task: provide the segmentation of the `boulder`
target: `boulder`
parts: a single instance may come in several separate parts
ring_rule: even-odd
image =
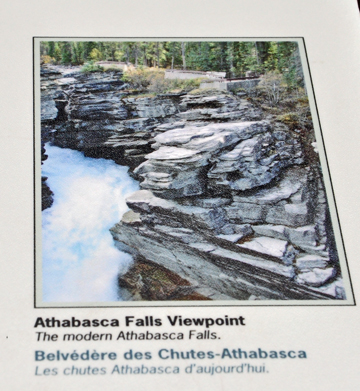
[[[307,255],[301,254],[303,255],[299,255],[296,259],[296,267],[301,270],[305,270],[303,269],[310,270],[316,268],[325,268],[329,263],[329,259],[327,258],[316,255],[310,254],[305,254]]]
[[[137,116],[143,118],[152,118],[165,117],[173,115],[179,112],[179,109],[175,99],[159,97],[152,98],[148,97],[141,97],[137,98],[128,99],[124,98],[123,101],[134,113]]]
[[[227,187],[238,192],[262,186],[269,183],[280,174],[283,169],[292,165],[302,163],[301,152],[299,144],[290,142],[277,146],[276,138],[269,131],[240,142],[231,151],[227,151],[213,159],[214,164],[208,174],[210,186],[217,188],[222,187]],[[286,183],[283,187],[285,193],[289,191]],[[298,188],[302,185],[298,184]]]
[[[296,281],[301,284],[305,284],[311,286],[318,287],[323,285],[327,282],[332,278],[336,276],[336,269],[332,267],[330,267],[325,269],[315,268],[310,271],[306,271],[302,273],[298,274],[297,278],[296,276]]]

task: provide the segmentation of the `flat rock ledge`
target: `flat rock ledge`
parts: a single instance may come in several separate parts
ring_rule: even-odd
[[[228,235],[222,234],[214,235],[214,227],[218,227],[219,215],[213,209],[178,205],[172,200],[165,200],[155,196],[149,190],[140,190],[128,198],[128,204],[132,209],[132,220],[125,214],[123,220],[112,228],[111,232],[119,249],[132,254],[135,258],[146,259],[176,274],[191,284],[195,290],[206,287],[230,299],[245,300],[256,297],[277,300],[294,300],[331,299],[336,291],[329,286],[328,290],[317,290],[335,276],[335,269],[329,266],[328,260],[322,256],[308,255],[297,256],[300,252],[288,241],[274,238],[255,236],[249,224],[234,226],[238,233]],[[310,275],[311,271],[315,266],[322,267]]]

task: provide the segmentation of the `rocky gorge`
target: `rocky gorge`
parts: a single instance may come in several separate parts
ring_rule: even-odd
[[[126,199],[129,210],[111,230],[116,246],[133,256],[134,262],[125,274],[119,276],[119,285],[127,291],[131,300],[317,300],[346,299],[319,159],[311,144],[315,142],[313,133],[307,134],[288,127],[247,100],[245,95],[206,89],[145,96],[128,93],[129,86],[121,79],[121,71],[83,73],[77,68],[48,66],[41,69],[41,106],[42,160],[46,159],[45,143],[50,142],[56,146],[82,151],[86,156],[111,159],[120,165],[129,167],[129,174],[140,183],[140,189]],[[54,195],[42,177],[43,209],[50,208]]]

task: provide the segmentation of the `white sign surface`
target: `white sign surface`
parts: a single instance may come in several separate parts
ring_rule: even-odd
[[[252,390],[355,389],[359,379],[357,374],[359,313],[356,303],[360,272],[357,260],[358,204],[358,107],[360,45],[357,2],[277,1],[268,4],[261,1],[209,3],[181,1],[170,4],[162,1],[122,4],[86,2],[28,4],[20,1],[2,6],[3,52],[1,64],[2,141],[1,246],[1,349],[2,389],[9,390],[139,389],[210,390],[241,388]],[[124,87],[125,97],[116,90],[124,84],[119,81],[107,110],[118,110],[125,98],[128,118],[124,118],[116,111],[114,123],[97,118],[97,106],[109,102],[103,86],[103,75],[90,85],[81,73],[45,79],[40,77],[42,42],[154,42],[153,66],[156,62],[156,42],[177,42],[179,51],[183,42],[275,42],[295,42],[299,49],[308,100],[316,144],[309,144],[303,161],[296,160],[296,143],[292,155],[283,157],[279,182],[274,183],[262,176],[260,188],[290,191],[288,198],[278,198],[276,218],[267,208],[262,226],[252,213],[238,219],[232,203],[216,205],[216,211],[225,210],[229,225],[217,222],[208,233],[209,218],[199,219],[216,197],[204,197],[218,174],[214,165],[205,189],[177,185],[176,195],[169,198],[157,189],[146,165],[141,179],[128,177],[112,160],[94,159],[87,144],[98,137],[93,126],[118,126],[116,135],[134,119],[128,107],[140,110],[130,99],[154,99],[153,95],[142,97]],[[184,106],[176,113],[185,133],[216,132],[221,124],[225,142],[246,129],[239,122],[280,119],[295,134],[288,112],[267,112],[267,118],[249,119],[240,114],[244,99],[229,122],[217,106],[209,107],[202,100],[196,115],[213,115],[212,120],[186,117]],[[175,153],[178,165],[182,158],[210,162],[229,161],[230,143],[219,156],[187,143],[174,144],[177,127],[167,128],[169,113],[145,119],[152,124],[158,147],[148,151],[147,164],[157,164]],[[313,224],[309,216],[316,199],[306,201],[304,174],[314,153],[318,155],[328,205],[325,213],[331,224],[332,239],[315,224],[316,242],[312,248],[295,234]],[[87,139],[77,127],[77,146],[61,136],[67,131],[59,119],[42,122],[49,134],[40,139],[41,101],[55,79],[57,84],[57,111],[61,112],[61,100],[68,104],[66,124],[84,126],[93,135]],[[191,211],[194,223],[168,228],[155,240],[165,222],[146,225],[147,212],[139,210],[139,199],[150,194],[144,183],[153,183],[152,195],[145,200],[150,208],[172,210],[168,222]],[[255,193],[237,176],[224,177],[239,205],[261,199],[264,206],[276,192]],[[177,236],[167,249],[180,263],[172,266],[156,244],[168,234],[194,235],[180,246]],[[55,205],[41,213],[41,175],[49,176],[48,183],[54,193]],[[130,206],[143,220],[130,214],[112,235],[118,241],[116,249],[109,233],[114,212],[120,219]],[[265,123],[257,130],[247,129],[247,147],[268,132]],[[156,287],[163,274],[178,286],[170,293]],[[148,296],[133,287],[145,286],[143,268],[153,275]],[[253,105],[257,97],[247,87],[236,90],[236,99],[249,98]],[[155,227],[151,234],[122,236],[128,226],[132,234],[142,227]],[[135,269],[120,284],[126,291],[116,291],[120,261],[122,274]],[[81,111],[87,99],[94,105],[84,124]],[[62,183],[76,184],[67,203]],[[44,140],[49,157],[41,169],[41,144]],[[196,208],[182,197],[193,197],[192,191],[198,192]],[[104,237],[89,230],[97,228],[102,217]],[[184,94],[157,98],[184,101]],[[281,128],[275,148],[283,148],[282,138]],[[308,140],[311,135],[300,133],[294,140]],[[158,170],[157,181],[164,183],[164,171]],[[305,204],[309,208],[301,221],[299,215]],[[205,227],[200,240],[196,229],[197,225]],[[142,129],[150,124],[139,114]],[[234,261],[234,246],[240,249],[239,258]],[[233,231],[246,225],[253,231]],[[64,204],[58,205],[59,193],[65,197]],[[80,267],[79,254],[88,261]],[[146,259],[131,270],[133,262]],[[239,135],[233,145],[244,142]],[[281,221],[286,209],[288,221]],[[95,187],[95,196],[87,197]],[[177,254],[187,251],[183,259]],[[315,216],[322,214],[314,207]],[[113,74],[108,72],[111,86]],[[71,173],[64,179],[63,172]]]

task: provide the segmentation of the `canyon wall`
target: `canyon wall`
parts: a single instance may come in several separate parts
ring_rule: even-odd
[[[139,180],[141,189],[127,199],[129,210],[111,230],[117,247],[133,255],[136,262],[127,273],[119,278],[119,284],[140,300],[172,300],[184,297],[196,300],[250,300],[269,299],[278,300],[341,299],[345,296],[318,156],[312,145],[315,141],[313,133],[305,134],[299,130],[292,130],[242,97],[225,91],[200,89],[187,93],[161,94],[154,96],[130,96],[119,72],[83,74],[76,69],[50,67],[42,70],[42,139],[58,146],[81,150],[87,156],[109,158],[122,165],[128,166],[130,175]],[[46,177],[43,181],[43,200],[45,207],[49,205],[50,189],[46,191]]]

